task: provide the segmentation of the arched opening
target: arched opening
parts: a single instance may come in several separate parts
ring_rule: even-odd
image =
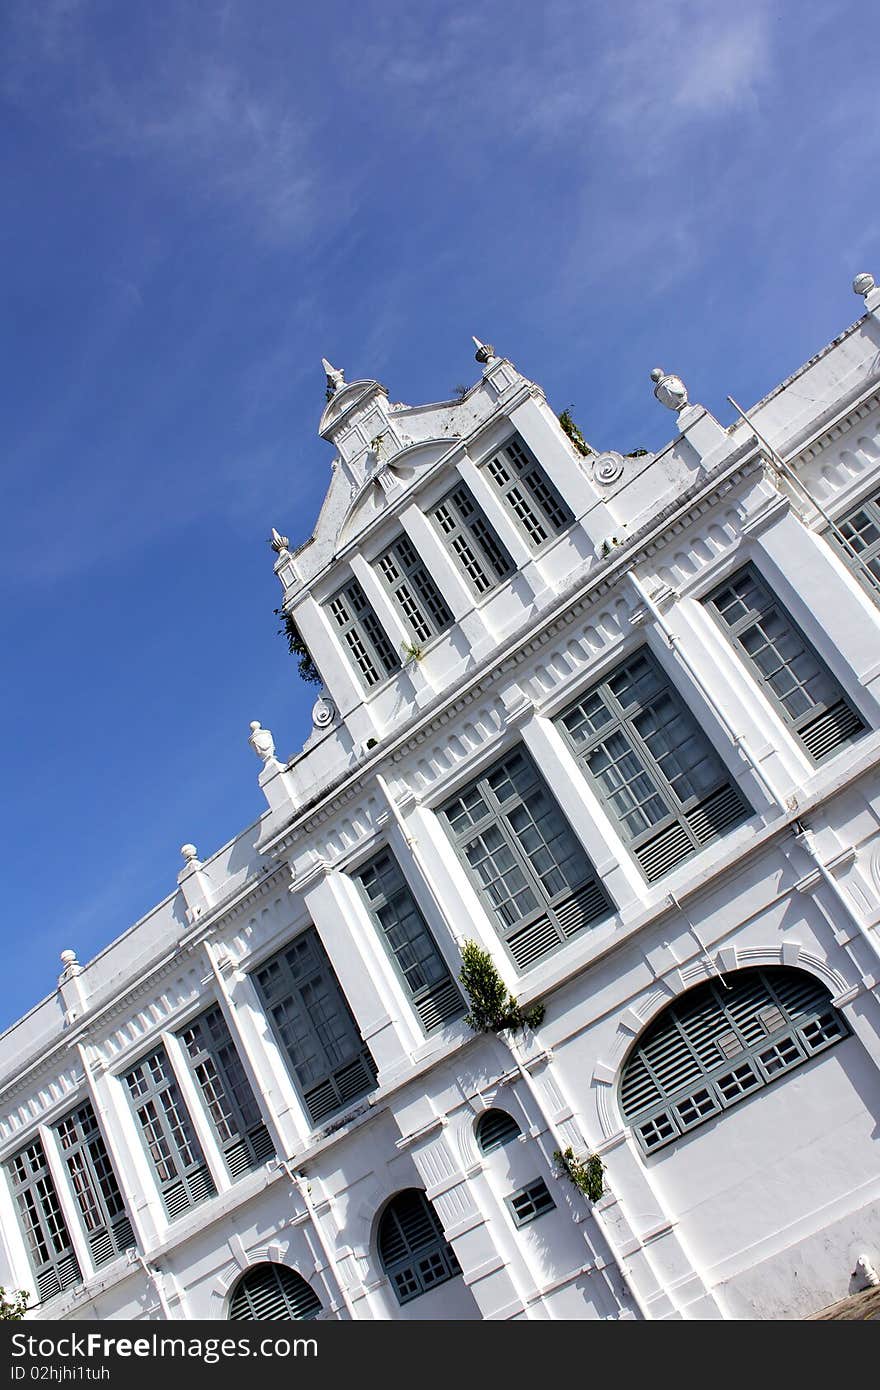
[[[488,1154],[512,1142],[521,1135],[521,1130],[515,1119],[505,1111],[497,1108],[493,1108],[484,1112],[478,1120],[475,1129],[475,1136],[478,1147],[482,1154]]]
[[[781,1078],[849,1035],[849,1028],[831,1002],[830,992],[816,978],[800,970],[779,967],[749,968],[704,982],[669,1004],[636,1041],[623,1067],[619,1092],[622,1115],[646,1153],[654,1152]]]
[[[379,1222],[377,1242],[380,1261],[400,1304],[405,1304],[461,1273],[458,1261],[444,1234],[439,1220],[424,1192],[417,1189],[408,1189],[399,1193],[389,1202]]]
[[[228,1320],[295,1320],[313,1319],[320,1313],[322,1305],[312,1288],[300,1275],[286,1266],[274,1263],[261,1263],[247,1270],[236,1283],[230,1298]]]

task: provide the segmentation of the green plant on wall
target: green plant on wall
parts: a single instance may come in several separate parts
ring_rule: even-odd
[[[583,456],[587,456],[593,453],[579,428],[573,420],[569,411],[565,410],[557,417],[561,427],[571,441],[578,452]]]
[[[552,1158],[565,1172],[568,1178],[577,1189],[592,1202],[598,1201],[604,1193],[604,1166],[600,1157],[593,1153],[580,1158],[575,1157],[573,1149],[569,1147],[564,1151],[555,1150]]]
[[[466,940],[462,948],[462,970],[458,978],[467,994],[471,1009],[464,1019],[475,1032],[497,1032],[508,1029],[517,1032],[527,1027],[536,1028],[543,1020],[545,1009],[541,1003],[527,1010],[521,1009],[514,995],[509,992],[498,972],[489,953],[473,941]]]
[[[275,614],[282,619],[282,625],[278,630],[279,634],[286,637],[290,654],[298,659],[298,673],[301,679],[308,684],[323,685],[323,679],[291,615],[280,609],[274,609]]]
[[[26,1291],[20,1290],[8,1295],[4,1287],[0,1286],[0,1320],[21,1320],[28,1308],[29,1296]]]
[[[404,641],[401,645],[402,654],[406,662],[418,662],[422,660],[424,656],[424,647]]]

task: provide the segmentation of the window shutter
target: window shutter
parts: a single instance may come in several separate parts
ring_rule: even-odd
[[[489,592],[502,580],[515,572],[516,566],[466,487],[460,483],[433,510],[432,515],[436,525],[459,568],[475,593],[480,596]]]
[[[115,1173],[91,1103],[87,1100],[55,1127],[92,1258],[96,1266],[100,1266],[135,1245],[135,1239]]]
[[[575,516],[561,497],[534,456],[518,436],[514,436],[484,465],[485,471],[529,546],[534,552],[573,522]]]
[[[669,1006],[638,1040],[623,1069],[620,1086],[621,1111],[647,1153],[660,1148],[846,1036],[850,1030],[830,1002],[828,990],[805,972],[776,968],[742,970],[723,983],[713,980],[691,990]]]
[[[81,1281],[82,1276],[58,1198],[57,1191],[47,1163],[41,1140],[37,1138],[14,1156],[6,1165],[40,1300],[45,1300]]]
[[[274,1156],[274,1145],[261,1117],[258,1105],[220,1008],[216,1004],[179,1032],[195,1078],[201,1090],[208,1116],[227,1163],[230,1176],[235,1179],[261,1165]]]
[[[163,1049],[158,1049],[127,1073],[124,1079],[128,1087],[136,1117],[141,1127],[144,1144],[160,1187],[169,1219],[174,1219],[217,1192]]]
[[[556,1205],[544,1179],[538,1179],[505,1199],[517,1227],[522,1227],[549,1211],[555,1209]]]
[[[402,534],[376,561],[377,568],[389,591],[401,610],[417,642],[424,642],[441,633],[451,626],[454,620],[452,613],[408,536]]]
[[[411,1301],[435,1286],[460,1274],[461,1270],[453,1250],[445,1239],[440,1222],[424,1193],[413,1188],[396,1195],[386,1208],[380,1221],[377,1241],[380,1261],[401,1304]]]
[[[515,1119],[508,1113],[500,1109],[492,1108],[484,1113],[478,1121],[475,1133],[480,1153],[487,1154],[510,1143],[520,1136],[521,1130]]]
[[[352,578],[327,604],[329,615],[363,683],[370,688],[400,669],[401,662],[358,581]]]
[[[284,1265],[265,1263],[250,1268],[237,1282],[229,1306],[228,1320],[310,1320],[318,1316],[323,1306],[311,1286],[298,1274]]]

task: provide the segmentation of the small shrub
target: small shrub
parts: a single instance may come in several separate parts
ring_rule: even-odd
[[[571,441],[578,452],[583,456],[587,456],[593,453],[579,428],[573,420],[569,411],[565,410],[557,417],[561,427]]]
[[[546,1012],[542,1003],[522,1011],[515,997],[508,991],[489,954],[474,941],[465,941],[462,950],[462,969],[459,979],[468,996],[470,1008],[465,1020],[474,1032],[497,1032],[509,1029],[515,1032],[539,1026]]]
[[[0,1286],[0,1320],[22,1320],[28,1307],[29,1297],[27,1292],[22,1289],[8,1295],[4,1287]]]
[[[554,1160],[565,1172],[568,1178],[577,1189],[592,1202],[598,1201],[604,1193],[604,1166],[600,1157],[596,1154],[590,1154],[582,1158],[576,1158],[572,1148],[568,1147],[564,1152],[556,1150],[553,1156]]]
[[[323,685],[323,679],[306,645],[301,636],[291,615],[280,609],[274,609],[275,614],[282,619],[282,625],[278,630],[278,634],[286,637],[290,654],[298,659],[298,673],[301,679],[308,684],[317,685]]]

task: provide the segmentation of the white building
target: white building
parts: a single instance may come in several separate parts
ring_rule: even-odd
[[[295,1316],[357,1319],[798,1318],[871,1281],[880,1265],[880,289],[859,276],[866,314],[726,430],[674,378],[655,371],[657,400],[677,413],[677,436],[657,455],[598,454],[563,430],[538,387],[480,343],[481,379],[459,401],[413,407],[391,403],[377,381],[347,382],[331,367],[320,433],[338,455],[314,535],[294,553],[274,534],[284,604],[325,682],[303,752],[281,761],[268,731],[252,726],[267,813],[204,861],[187,845],[175,892],[84,967],[67,951],[58,989],[0,1037],[0,1284],[32,1290],[38,1317],[79,1319]],[[456,982],[464,940],[482,945],[523,1007],[546,1006],[536,1031],[473,1033]],[[602,1160],[606,1191],[592,1204],[553,1159],[564,1149]]]

